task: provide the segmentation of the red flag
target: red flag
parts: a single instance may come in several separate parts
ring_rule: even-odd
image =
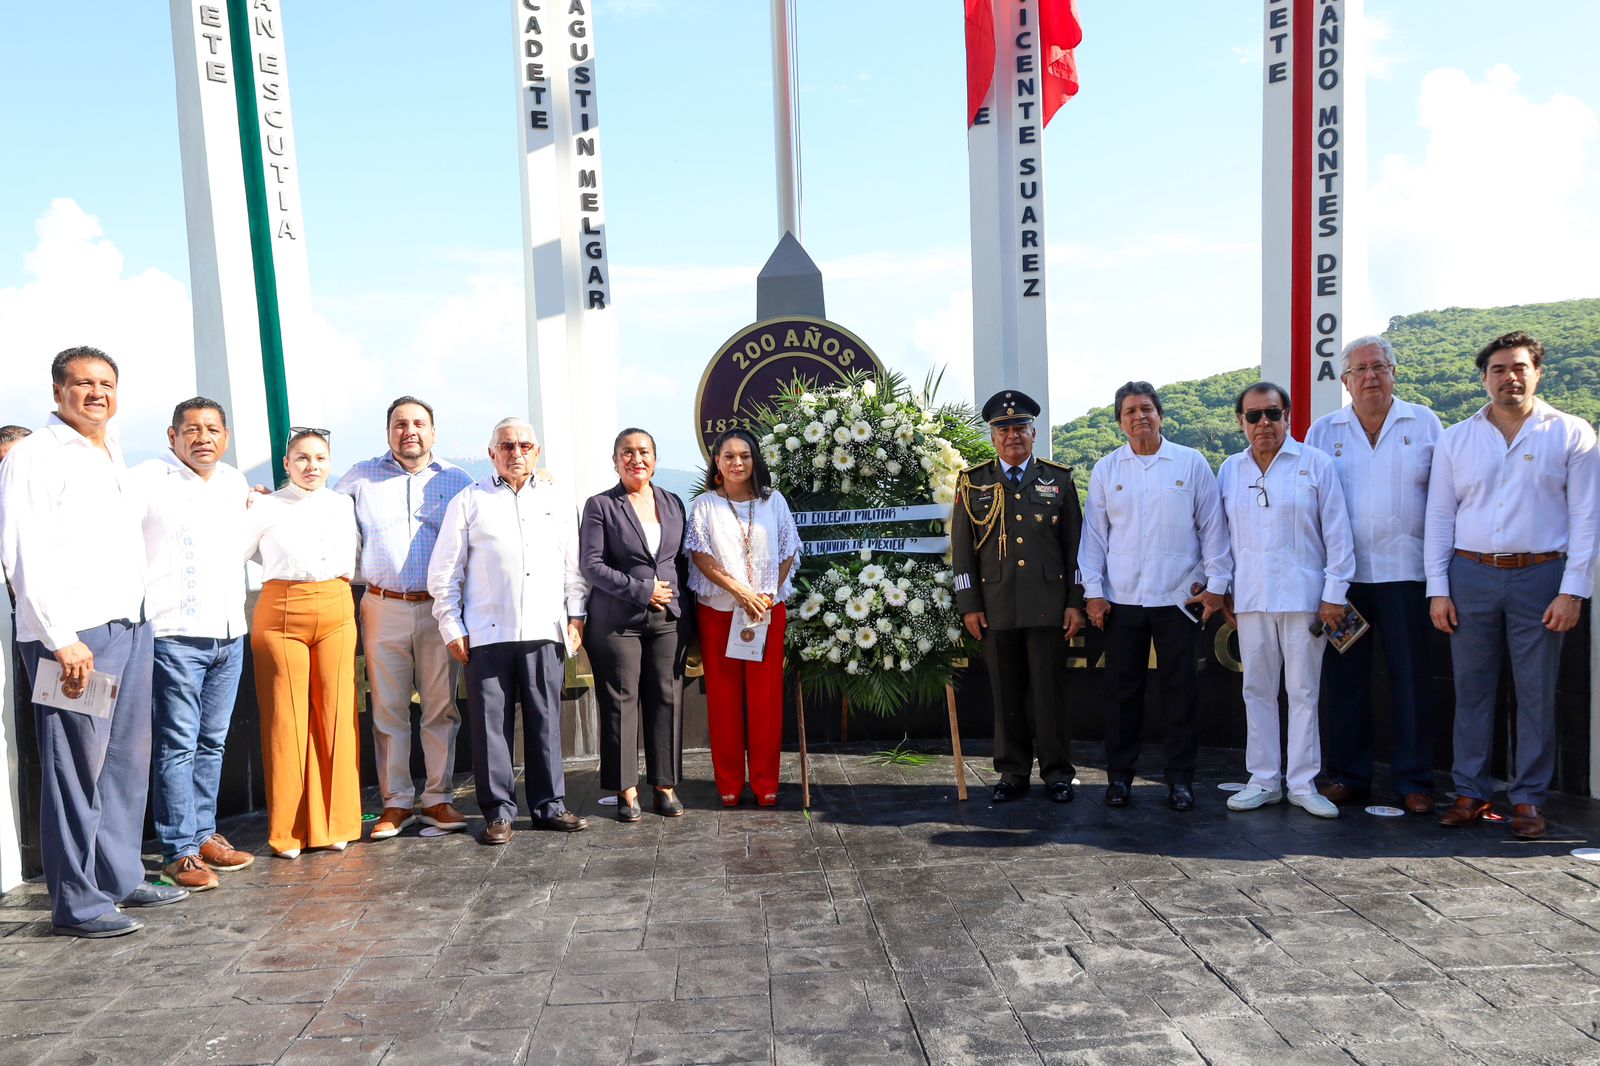
[[[990,89],[995,66],[996,54],[993,12],[990,0],[965,0],[965,22],[967,77],[967,100],[968,122],[970,129]]]
[[[1039,12],[1043,102],[1043,121],[1046,126],[1057,110],[1079,91],[1079,79],[1073,50],[1082,43],[1083,33],[1076,10],[1076,0],[1040,0]],[[969,54],[969,98],[971,90],[971,4],[969,0]]]

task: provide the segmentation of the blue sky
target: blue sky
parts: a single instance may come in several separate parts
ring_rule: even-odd
[[[386,399],[408,390],[437,400],[443,451],[477,455],[488,425],[520,404],[523,388],[519,207],[510,0],[283,2],[314,303],[324,325],[315,351],[289,353],[293,417],[337,429],[336,462],[379,451]],[[1079,1],[1087,38],[1078,55],[1084,89],[1046,133],[1052,395],[1058,420],[1103,403],[1129,374],[1165,382],[1250,364],[1259,357],[1260,4]],[[185,240],[167,4],[91,2],[70,4],[0,3],[0,136],[8,161],[0,187],[0,421],[39,422],[45,408],[44,361],[66,343],[96,343],[124,357],[124,435],[154,443],[165,412],[192,389]],[[1599,69],[1600,5],[1578,0],[1509,5],[1482,0],[1367,0],[1374,322],[1412,310],[1600,295]],[[664,465],[690,466],[694,383],[719,343],[754,316],[754,274],[775,241],[767,4],[758,0],[595,0],[612,289],[625,375],[619,414],[658,433]],[[944,365],[946,396],[970,394],[970,286],[961,4],[879,0],[798,0],[806,246],[824,268],[829,313],[912,378]]]

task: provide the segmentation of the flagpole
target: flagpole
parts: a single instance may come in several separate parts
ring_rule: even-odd
[[[801,241],[801,186],[797,72],[794,13],[791,0],[771,0],[773,93],[776,174],[779,239],[788,232]]]

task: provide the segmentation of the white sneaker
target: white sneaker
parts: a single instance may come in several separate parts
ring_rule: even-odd
[[[1270,804],[1282,802],[1283,794],[1281,790],[1269,790],[1250,784],[1229,798],[1226,805],[1229,809],[1237,811],[1251,810]]]
[[[1339,817],[1338,807],[1329,799],[1317,792],[1302,794],[1290,794],[1287,799],[1292,805],[1299,806],[1308,813],[1316,817],[1330,819]]]

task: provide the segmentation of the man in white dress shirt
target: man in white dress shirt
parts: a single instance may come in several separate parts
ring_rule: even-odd
[[[514,704],[522,703],[525,791],[534,827],[567,832],[584,830],[588,822],[565,809],[560,724],[560,701],[565,653],[581,643],[588,588],[579,571],[576,513],[571,500],[549,481],[533,474],[540,452],[532,426],[522,420],[508,417],[493,427],[488,451],[497,472],[462,491],[448,505],[429,568],[428,586],[439,631],[455,660],[465,665],[477,801],[487,825],[480,841],[493,846],[509,842],[516,805],[512,743],[515,731]]]
[[[1089,622],[1105,631],[1107,676],[1113,697],[1106,714],[1107,806],[1122,807],[1130,801],[1142,730],[1149,651],[1153,640],[1165,719],[1166,777],[1171,807],[1186,811],[1194,807],[1192,784],[1197,747],[1198,681],[1196,662],[1197,619],[1177,605],[1174,593],[1182,586],[1184,599],[1199,615],[1200,624],[1222,609],[1231,571],[1227,530],[1215,476],[1202,453],[1162,438],[1163,408],[1155,388],[1146,381],[1129,381],[1117,390],[1113,403],[1128,443],[1098,461],[1091,474],[1078,560]]]
[[[1339,805],[1366,803],[1372,782],[1371,707],[1374,651],[1381,646],[1387,668],[1391,737],[1390,780],[1406,811],[1419,815],[1434,811],[1432,737],[1427,612],[1422,549],[1428,481],[1433,452],[1443,427],[1430,408],[1394,398],[1396,361],[1391,344],[1379,335],[1352,340],[1343,350],[1343,379],[1352,403],[1313,422],[1305,442],[1331,456],[1343,490],[1355,545],[1355,576],[1346,595],[1371,626],[1371,632],[1342,653],[1330,646],[1324,651],[1321,719],[1324,742],[1323,769],[1328,780],[1322,794]]]
[[[1545,835],[1547,825],[1542,810],[1555,762],[1555,695],[1563,635],[1577,626],[1584,601],[1593,590],[1593,565],[1600,528],[1600,465],[1594,429],[1582,419],[1559,411],[1536,397],[1544,355],[1543,343],[1518,330],[1493,339],[1475,358],[1490,403],[1444,432],[1435,451],[1427,505],[1425,559],[1431,619],[1436,628],[1450,635],[1456,704],[1453,739],[1455,802],[1441,817],[1441,824],[1459,828],[1491,811],[1495,710],[1502,653],[1509,649],[1516,697],[1514,775],[1506,791],[1513,806],[1512,833],[1531,840]]]
[[[1353,542],[1342,489],[1331,459],[1318,449],[1300,444],[1288,434],[1291,398],[1281,386],[1262,381],[1245,389],[1236,400],[1236,416],[1250,446],[1225,460],[1217,475],[1229,528],[1233,566],[1233,609],[1236,615],[1247,717],[1247,762],[1251,781],[1227,801],[1231,810],[1246,810],[1281,801],[1287,784],[1289,802],[1318,817],[1337,818],[1339,809],[1315,788],[1320,765],[1318,702],[1324,637],[1311,633],[1313,622],[1336,627],[1345,616],[1346,590],[1355,570]],[[1287,768],[1280,747],[1278,696],[1280,675],[1288,694]]]
[[[448,503],[473,480],[462,468],[433,455],[435,432],[432,406],[412,396],[402,396],[390,403],[387,414],[389,452],[354,465],[333,488],[352,496],[361,533],[359,577],[367,588],[361,602],[362,640],[372,699],[374,751],[383,810],[369,832],[373,841],[393,837],[418,818],[412,767],[411,696],[415,690],[421,703],[420,733],[426,778],[419,817],[425,824],[444,830],[463,830],[467,823],[451,802],[460,717],[455,700],[459,669],[440,639],[427,586],[429,562]]]
[[[41,430],[17,444],[0,467],[0,560],[16,596],[17,635],[31,685],[46,662],[59,666],[60,693],[71,701],[86,696],[96,673],[117,678],[119,687],[108,717],[35,702],[35,725],[41,760],[41,856],[52,901],[53,932],[96,939],[133,933],[143,925],[120,908],[167,905],[187,897],[185,889],[147,883],[139,850],[150,776],[152,629],[144,621],[143,501],[127,470],[110,422],[117,409],[118,368],[100,349],[80,347],[58,353],[51,368],[56,411]]]
[[[215,888],[220,883],[213,870],[237,870],[252,864],[254,856],[234,848],[216,829],[216,807],[226,743],[243,666],[245,635],[245,572],[239,555],[250,488],[240,471],[221,461],[230,441],[225,412],[216,401],[197,396],[176,405],[168,432],[169,453],[142,463],[132,471],[148,503],[143,523],[147,571],[146,613],[154,635],[152,723],[154,753],[153,818],[163,854],[163,873],[170,882],[195,892]]]

